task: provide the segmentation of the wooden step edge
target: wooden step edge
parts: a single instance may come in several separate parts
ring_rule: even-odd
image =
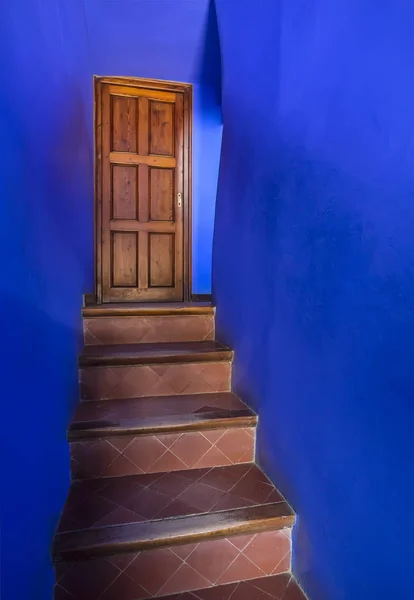
[[[257,533],[268,530],[277,530],[293,527],[296,515],[286,501],[276,503],[213,513],[172,518],[163,520],[136,523],[61,533],[56,535],[52,549],[53,560],[76,560],[111,554],[144,550],[154,548],[192,543],[237,535]]]
[[[168,415],[160,417],[136,418],[130,418],[108,421],[103,420],[89,421],[73,421],[68,431],[68,442],[114,436],[143,435],[157,435],[163,433],[177,433],[193,431],[235,428],[255,427],[259,418],[249,408],[243,409],[220,411],[205,413],[194,413],[186,415]]]
[[[214,316],[215,312],[214,306],[208,303],[204,304],[197,304],[186,304],[175,306],[167,305],[156,305],[152,306],[146,305],[111,305],[87,305],[82,308],[82,318],[120,317],[125,316],[186,316],[209,315]]]
[[[231,362],[234,354],[232,350],[222,349],[206,352],[189,352],[185,354],[170,354],[166,351],[156,355],[148,355],[134,356],[134,354],[128,355],[115,355],[111,356],[99,355],[99,346],[96,346],[97,354],[82,354],[79,356],[78,363],[80,367],[97,366],[117,366],[138,365],[161,364],[193,363],[210,362]]]

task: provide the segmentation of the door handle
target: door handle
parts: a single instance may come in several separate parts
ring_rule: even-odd
[[[182,204],[182,195],[183,194],[179,193],[177,195],[177,206],[180,208]]]

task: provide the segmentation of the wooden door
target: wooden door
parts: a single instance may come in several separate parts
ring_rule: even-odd
[[[154,81],[114,78],[97,78],[95,106],[96,147],[97,267],[97,302],[133,302],[180,301],[187,300],[189,295],[189,254],[190,136],[191,86]]]

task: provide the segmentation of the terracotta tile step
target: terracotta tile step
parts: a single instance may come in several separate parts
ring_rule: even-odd
[[[74,482],[71,486],[58,529],[61,532],[171,518],[237,509],[253,506],[284,502],[284,498],[265,475],[254,463],[183,471],[97,479]]]
[[[228,600],[230,591],[232,600],[269,600],[273,597],[279,600],[283,591],[283,600],[298,600],[303,598],[290,578],[291,529],[281,529],[205,540],[198,542],[154,548],[138,551],[98,556],[77,560],[62,560],[55,563],[56,579],[55,600],[71,599],[80,600],[141,600],[193,591],[191,598],[201,598],[205,600]],[[275,575],[284,573],[285,580],[280,582],[271,581]],[[245,584],[250,579],[253,586]],[[230,583],[230,589],[223,587]],[[266,596],[260,593],[265,590]]]
[[[198,342],[154,343],[126,344],[116,345],[86,346],[79,358],[80,367],[91,366],[101,366],[153,364],[190,363],[229,361],[233,360],[233,351],[216,341],[207,340]]]
[[[98,437],[169,432],[180,432],[204,429],[236,427],[247,427],[257,425],[257,416],[251,410],[232,393],[219,393],[153,397],[148,398],[108,400],[82,403],[78,406],[68,433],[69,441]]]
[[[201,303],[124,303],[115,303],[95,305],[90,305],[82,308],[82,313],[83,317],[90,317],[95,318],[97,317],[120,316],[129,315],[127,316],[172,315],[214,315],[214,307],[209,303]]]
[[[306,600],[306,597],[298,585],[294,577],[289,573],[281,573],[283,574],[243,581],[200,590],[159,597],[165,600]]]
[[[83,318],[84,341],[86,345],[96,345],[174,342],[186,342],[193,341],[214,340],[215,328],[214,314],[179,314],[173,315],[131,315],[87,317]]]
[[[254,460],[255,439],[256,427],[228,427],[227,428],[165,433],[114,436],[72,441],[70,445],[72,479],[95,479],[105,477],[117,477],[147,473],[158,473],[249,463]]]
[[[172,518],[66,532],[57,534],[54,541],[53,552],[54,559],[76,560],[127,552],[142,552],[150,549],[200,543],[204,541],[242,535],[253,535],[261,532],[282,530],[293,527],[295,516],[287,502],[282,501],[277,503],[253,506],[245,508],[198,515],[194,515]]]
[[[217,362],[185,362],[169,364],[149,364],[93,366],[82,367],[79,371],[81,399],[91,401],[117,399],[139,398],[157,396],[170,396],[224,392],[231,391],[231,362],[219,361]]]

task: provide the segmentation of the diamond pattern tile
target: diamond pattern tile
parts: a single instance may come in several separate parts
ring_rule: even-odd
[[[176,433],[177,418],[194,426],[202,414],[215,413],[214,419],[226,416],[226,411],[246,411],[245,405],[231,393],[231,363],[214,358],[214,362],[158,362],[117,367],[108,359],[105,366],[84,366],[79,369],[81,396],[84,401],[76,411],[70,446],[73,481],[59,526],[59,533],[74,540],[75,551],[87,543],[88,536],[111,539],[113,556],[90,555],[85,545],[75,561],[57,561],[56,566],[55,600],[147,600],[154,598],[179,600],[304,600],[303,594],[290,574],[291,546],[291,529],[265,531],[214,539],[199,537],[198,543],[175,545],[172,538],[169,546],[148,548],[140,552],[116,553],[120,542],[114,535],[112,527],[126,524],[125,532],[164,527],[163,522],[148,526],[147,522],[167,519],[165,531],[175,532],[178,523],[191,523],[196,533],[204,527],[207,519],[223,524],[223,511],[268,505],[265,509],[254,508],[241,514],[248,515],[278,512],[281,506],[268,506],[285,501],[278,491],[254,463],[256,428],[251,426],[192,430]],[[135,353],[155,352],[160,359],[161,348],[146,348],[143,344],[187,342],[199,352],[214,340],[214,316],[210,314],[190,315],[150,315],[142,316],[84,318],[84,336],[86,347],[82,364],[92,363],[94,354],[109,352],[132,353],[123,344],[136,344]],[[113,427],[135,427],[131,420],[146,420],[147,428],[153,418],[171,433],[115,436]],[[98,438],[91,437],[91,431],[99,422],[112,429],[109,435]],[[181,516],[211,514],[182,522]],[[85,439],[75,439],[82,429]],[[106,528],[88,534],[86,530]]]
[[[87,318],[83,320],[85,345],[129,344],[133,343],[197,341],[214,340],[214,315],[184,315],[159,316],[132,316]]]
[[[204,363],[163,364],[124,366],[115,366],[88,367],[80,369],[80,383],[81,397],[85,400],[117,399],[156,396],[167,396],[185,394],[198,394],[230,391],[231,364],[227,362],[206,362]]]
[[[306,600],[306,599],[293,577],[288,572],[278,575],[209,588],[180,593],[163,597],[164,600]],[[122,585],[122,577],[119,586],[114,585],[112,589],[116,589],[118,596],[112,595],[105,595],[105,600],[118,600],[121,598],[127,600],[133,600],[138,597],[132,591],[132,595],[127,595],[128,590],[125,585]],[[70,596],[65,596],[62,600],[66,600]],[[55,598],[59,600],[61,596]]]
[[[177,594],[173,596],[164,596],[164,600],[294,600],[305,600],[305,597],[290,574],[285,573],[280,575],[246,581],[210,588]],[[296,595],[292,595],[293,590]]]
[[[256,465],[248,464],[185,471],[185,476],[179,472],[160,473],[155,476],[151,474],[76,482],[71,486],[59,527],[59,532],[155,519],[167,518],[240,508],[271,502],[280,502],[284,499]],[[250,551],[254,552],[254,544]]]
[[[119,476],[203,468],[250,462],[254,460],[254,428],[228,428],[230,429],[211,430],[157,435],[110,437],[70,443],[72,474],[74,480],[83,479]]]
[[[270,583],[260,581],[261,578],[285,572],[290,568],[290,534],[285,531],[272,531],[243,536],[243,545],[233,544],[234,537],[205,541],[196,544],[147,550],[142,552],[122,555],[122,562],[115,562],[112,557],[95,558],[87,561],[72,562],[62,574],[57,570],[57,586],[76,600],[109,600],[118,597],[124,600],[137,600],[165,596],[204,588],[202,594],[206,594],[206,589],[243,580],[257,580],[254,589],[261,591],[271,597],[286,600],[296,600],[295,596],[289,597],[271,595]],[[275,584],[274,591],[280,594],[282,587]],[[290,579],[282,590],[284,594],[289,586]],[[208,595],[194,596],[207,599]],[[239,600],[249,597],[240,595],[240,591]]]

